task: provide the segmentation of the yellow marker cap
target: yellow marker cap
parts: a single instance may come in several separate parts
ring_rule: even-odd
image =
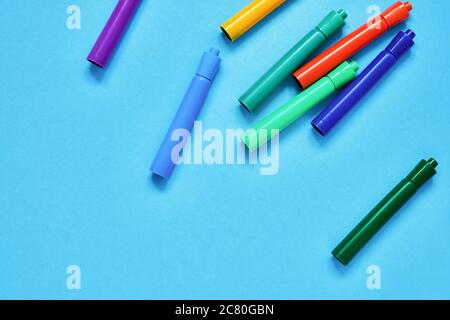
[[[234,16],[225,23],[221,25],[221,29],[230,40],[234,41],[242,35],[286,1],[287,0],[253,0],[248,6],[244,8],[240,11]]]

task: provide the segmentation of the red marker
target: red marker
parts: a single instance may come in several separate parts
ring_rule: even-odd
[[[308,87],[324,76],[341,63],[356,53],[377,38],[393,27],[409,17],[409,12],[413,8],[410,2],[404,2],[398,1],[392,6],[380,15],[362,26],[336,43],[331,47],[308,63],[296,71],[293,75],[304,89]]]

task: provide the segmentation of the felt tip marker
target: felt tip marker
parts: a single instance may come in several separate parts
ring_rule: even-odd
[[[318,81],[312,86],[305,90],[282,106],[270,115],[258,123],[253,129],[249,129],[241,138],[244,144],[248,147],[250,151],[254,151],[272,138],[274,134],[277,134],[294,122],[303,115],[332,94],[338,89],[355,78],[359,65],[355,62],[344,62],[330,73]]]
[[[390,192],[344,239],[332,252],[333,256],[344,265],[347,265],[353,258],[369,241],[390,219],[418,190],[422,186],[432,177],[436,174],[435,168],[439,165],[435,159],[431,158],[427,161],[422,159],[417,166],[411,171],[409,175],[405,178],[396,186]]]
[[[347,13],[343,10],[332,11],[312,30],[297,43],[275,64],[250,88],[239,98],[240,103],[249,111],[252,112],[257,109],[264,100],[269,97],[272,92],[294,71],[304,62],[333,34],[339,30],[344,26]]]
[[[87,58],[88,61],[102,68],[106,66],[123,35],[133,16],[141,1],[142,0],[119,0],[115,8]]]
[[[183,130],[183,132],[190,132],[197,118],[206,99],[214,79],[219,69],[221,60],[219,56],[220,50],[212,48],[209,52],[204,53],[202,59],[180,106],[164,139],[151,167],[151,171],[155,174],[163,178],[169,178],[173,171],[175,166],[178,162],[181,152],[188,137],[176,136],[183,141],[173,141],[172,134],[177,130]]]
[[[312,121],[313,126],[320,134],[325,135],[364,97],[387,73],[396,63],[414,44],[415,33],[411,30],[407,30],[406,32],[400,31],[391,42],[369,65],[365,70],[361,72],[355,80],[341,92],[335,100]]]
[[[253,0],[251,3],[240,11],[234,16],[225,23],[221,25],[221,29],[226,36],[232,41],[234,41],[241,36],[255,25],[265,17],[285,2],[287,0]]]
[[[307,88],[343,61],[352,56],[391,28],[403,21],[409,17],[409,13],[413,8],[410,2],[404,2],[398,1],[384,12],[342,39],[298,70],[293,74],[303,89]]]

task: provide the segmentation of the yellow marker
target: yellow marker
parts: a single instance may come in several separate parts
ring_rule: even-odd
[[[230,40],[234,41],[246,32],[255,25],[261,20],[286,1],[287,0],[254,0],[246,7],[240,11],[228,21],[221,25],[221,29]]]

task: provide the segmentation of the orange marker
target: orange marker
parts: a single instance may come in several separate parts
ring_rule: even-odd
[[[228,21],[221,25],[221,29],[230,40],[234,41],[250,29],[265,17],[286,1],[287,0],[254,0],[246,7],[240,11]]]
[[[412,9],[411,3],[398,1],[392,6],[380,15],[373,19],[372,22],[368,22],[344,38],[339,41],[331,47],[311,61],[299,69],[293,74],[303,88],[307,88],[341,63],[353,55],[377,38],[393,27],[409,17],[409,13]]]

